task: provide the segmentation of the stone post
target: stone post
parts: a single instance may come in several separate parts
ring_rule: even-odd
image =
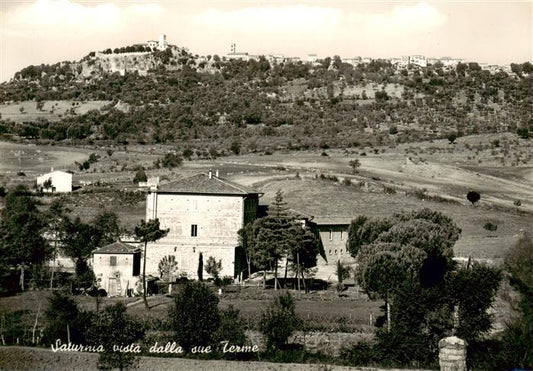
[[[440,371],[467,371],[466,362],[466,347],[467,345],[465,341],[455,336],[451,336],[443,339],[439,341],[439,359]]]

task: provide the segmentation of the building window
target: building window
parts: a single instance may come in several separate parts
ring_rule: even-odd
[[[343,240],[343,232],[341,229],[340,234],[340,240]]]
[[[198,200],[194,199],[193,199],[192,203],[193,207],[192,207],[194,211],[197,211],[198,209]]]
[[[110,266],[116,266],[117,264],[117,257],[115,256],[110,256]]]
[[[197,237],[197,226],[196,224],[192,224],[191,227],[191,237]]]
[[[329,232],[329,240],[332,241],[333,237],[333,232],[331,229]]]

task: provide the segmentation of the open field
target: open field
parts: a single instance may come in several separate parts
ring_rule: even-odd
[[[35,122],[42,118],[52,122],[61,120],[61,117],[76,114],[84,114],[92,110],[98,110],[112,102],[106,101],[62,101],[43,101],[43,106],[38,108],[36,101],[26,101],[14,103],[8,103],[0,104],[0,117],[5,120],[10,120],[17,123],[28,122]]]
[[[138,191],[132,181],[137,167],[143,166],[149,176],[159,176],[162,182],[216,169],[220,170],[220,176],[242,184],[254,187],[262,193],[261,204],[268,205],[279,188],[284,192],[285,201],[295,210],[318,219],[337,219],[350,220],[360,214],[377,217],[386,217],[392,213],[428,207],[440,211],[453,218],[463,232],[455,247],[456,255],[492,260],[498,263],[522,231],[528,230],[533,223],[533,144],[510,134],[492,134],[461,137],[453,145],[447,140],[403,144],[393,147],[332,149],[317,151],[277,152],[271,155],[253,153],[210,160],[185,160],[178,169],[154,169],[153,162],[176,146],[163,146],[66,147],[5,143],[0,143],[3,158],[0,185],[9,186],[20,183],[32,184],[36,176],[52,167],[75,171],[74,184],[100,182],[103,186],[88,186],[64,197],[74,213],[85,219],[90,219],[103,209],[117,212],[124,227],[131,229],[146,214],[142,193],[133,199],[121,196],[120,191]],[[87,171],[79,171],[73,161],[85,161],[91,153],[96,153],[100,159]],[[474,207],[464,198],[470,189],[481,193],[481,201]],[[352,159],[358,159],[361,165],[354,174],[348,163]],[[483,228],[489,222],[498,226],[496,231],[489,231]],[[341,185],[343,179],[349,179],[352,185]],[[16,174],[21,168],[27,176],[21,177]],[[321,180],[321,174],[331,178]]]

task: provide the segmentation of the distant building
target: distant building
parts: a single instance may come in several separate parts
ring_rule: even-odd
[[[463,61],[462,59],[446,57],[442,57],[438,59],[443,65],[445,67],[456,67],[460,62],[464,62]]]
[[[345,63],[349,64],[353,66],[356,66],[362,63],[361,61],[362,61],[361,57],[356,57],[354,58],[342,58],[342,62]]]
[[[265,55],[266,60],[270,62],[272,64],[280,64],[284,62],[285,62],[286,59],[284,55],[280,54],[270,54],[266,56]]]
[[[174,256],[178,266],[178,274],[190,278],[197,278],[200,255],[202,253],[204,266],[210,256],[222,261],[221,276],[237,277],[245,263],[239,262],[240,254],[238,231],[257,217],[259,192],[218,177],[218,173],[209,172],[208,174],[200,174],[151,188],[147,196],[146,220],[159,219],[161,228],[169,229],[168,235],[160,240],[148,245],[147,262],[147,272],[157,275],[159,262],[166,256]]]
[[[427,67],[427,60],[425,56],[421,55],[411,55],[413,56],[409,56],[409,64],[414,65],[421,67]]]
[[[160,35],[157,41],[155,40],[151,40],[147,41],[146,46],[147,46],[153,50],[157,50],[162,51],[166,50],[169,45],[166,39],[166,35]]]
[[[242,60],[247,61],[251,59],[251,56],[246,52],[237,52],[236,45],[235,43],[232,43],[230,47],[230,53],[229,53],[225,55],[226,59],[231,60]]]
[[[318,61],[318,56],[315,54],[309,54],[307,57],[307,62],[312,63],[314,63]]]
[[[337,261],[343,261],[351,258],[346,246],[348,238],[348,228],[352,219],[346,218],[314,217],[310,222],[316,226],[322,244],[327,262],[328,265],[336,264]]]
[[[42,175],[38,177],[36,182],[37,188],[43,192],[48,193],[63,193],[72,192],[72,180],[73,176],[71,172],[58,171],[54,171],[52,168],[51,172]]]
[[[93,270],[96,277],[98,286],[107,292],[108,296],[130,296],[140,291],[138,285],[140,281],[141,257],[141,249],[131,245],[120,242],[116,242],[100,248],[94,251],[92,263]]]

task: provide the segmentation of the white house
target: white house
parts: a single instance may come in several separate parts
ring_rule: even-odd
[[[36,182],[37,184],[37,188],[47,193],[61,193],[72,192],[72,180],[73,176],[71,172],[58,171],[54,171],[53,170],[49,173],[44,174],[38,177]]]
[[[138,284],[140,280],[141,254],[141,249],[121,242],[116,242],[100,248],[94,251],[92,264],[94,273],[99,287],[105,289],[109,296],[121,296],[132,295],[138,292]]]
[[[174,256],[179,274],[191,278],[197,278],[200,256],[202,252],[204,266],[210,256],[222,261],[221,276],[237,277],[246,263],[240,261],[240,253],[238,231],[247,223],[257,217],[259,192],[218,177],[218,173],[209,172],[208,174],[200,174],[151,188],[147,196],[146,220],[150,220],[158,218],[162,229],[169,229],[167,236],[148,245],[146,273],[157,275],[159,262],[166,256]]]

